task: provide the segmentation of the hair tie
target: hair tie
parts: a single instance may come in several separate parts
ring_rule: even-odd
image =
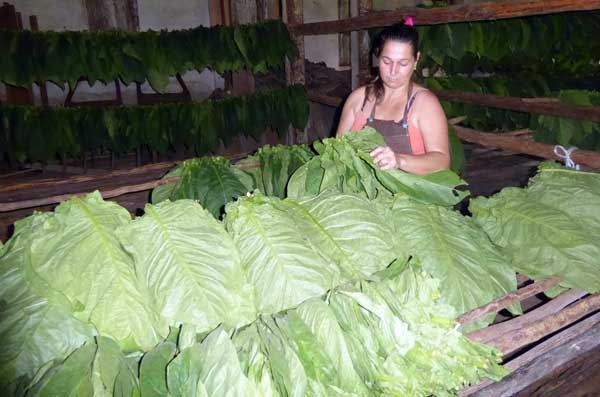
[[[413,27],[414,25],[414,21],[412,16],[407,17],[404,21],[404,23],[405,25]]]

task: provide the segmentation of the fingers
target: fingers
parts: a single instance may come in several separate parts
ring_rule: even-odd
[[[379,147],[372,151],[369,155],[373,158],[373,162],[382,170],[387,170],[391,169],[396,168],[396,157],[394,152],[390,148],[386,146],[387,147]]]

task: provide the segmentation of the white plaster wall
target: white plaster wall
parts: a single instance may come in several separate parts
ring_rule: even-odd
[[[209,26],[208,0],[138,0],[138,7],[140,26],[140,30],[155,29],[153,30],[167,29],[171,30],[195,27],[201,25]],[[83,0],[11,0],[17,9],[23,16],[24,27],[29,28],[29,15],[37,15],[40,30],[85,30],[89,28],[87,12]],[[194,100],[202,100],[208,97],[215,88],[224,88],[224,79],[216,73],[208,70],[200,71],[190,71],[182,76],[189,89]],[[110,82],[106,85],[98,83],[91,87],[85,82],[81,82],[78,87],[73,100],[84,100],[109,99],[115,96],[114,82]],[[67,87],[59,87],[52,83],[46,83],[50,105],[57,105],[63,104],[67,93]],[[121,84],[123,100],[125,104],[133,104],[137,103],[135,83],[128,86]],[[166,92],[176,92],[180,91],[179,83],[172,77]],[[0,100],[6,100],[6,93],[4,85],[0,83]],[[35,103],[40,104],[39,88],[34,86]],[[153,92],[148,85],[144,84],[142,88],[143,92]]]
[[[87,18],[87,12],[83,0],[8,0],[9,3],[14,5],[17,12],[21,12],[24,25],[24,27],[29,27],[29,15],[36,15],[37,17],[40,30],[78,30],[87,29],[88,25]]]
[[[330,34],[326,35],[305,36],[305,58],[313,62],[324,62],[331,68],[339,69],[339,51],[338,34]],[[304,23],[317,22],[331,20],[338,20],[338,4],[337,0],[304,0]]]
[[[373,0],[373,10],[393,10],[399,8],[409,7],[413,7],[423,2],[418,0]]]

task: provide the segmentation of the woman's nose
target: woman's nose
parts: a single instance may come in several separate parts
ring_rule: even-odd
[[[391,67],[391,75],[393,75],[397,74],[398,70],[398,66],[399,67],[397,64],[393,63]]]

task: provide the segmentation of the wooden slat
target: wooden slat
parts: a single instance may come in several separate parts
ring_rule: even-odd
[[[478,320],[484,317],[488,314],[495,313],[513,304],[551,288],[555,286],[559,283],[560,279],[557,275],[553,278],[534,283],[494,300],[488,304],[474,309],[460,316],[457,321],[462,325]]]
[[[549,302],[522,315],[500,323],[491,325],[482,329],[468,333],[467,336],[471,340],[482,343],[487,343],[503,335],[516,329],[520,329],[537,322],[548,316],[559,312],[569,305],[587,295],[586,291],[576,290],[570,290],[563,293]]]
[[[581,334],[571,339],[567,342],[539,356],[520,368],[500,382],[495,382],[469,396],[476,397],[501,396],[519,396],[530,395],[531,391],[530,386],[534,389],[542,382],[549,377],[559,374],[579,361],[598,353],[600,350],[600,324],[596,323],[590,328]],[[534,395],[544,395],[543,392]]]
[[[440,100],[444,100],[491,107],[523,112],[543,114],[552,116],[591,121],[594,122],[600,122],[600,106],[577,106],[554,101],[548,101],[547,98],[522,98],[508,97],[468,92],[448,91],[433,91]],[[534,99],[544,99],[544,101],[537,101]]]
[[[371,77],[371,52],[370,39],[367,30],[362,30],[358,32],[358,74],[358,84],[361,85],[368,83]],[[369,14],[373,9],[373,0],[358,0],[358,15],[363,16]]]
[[[306,81],[305,72],[305,54],[304,37],[293,32],[289,32],[298,49],[298,57],[286,63],[286,81],[288,85],[292,85],[296,84],[305,85]],[[286,0],[286,8],[288,25],[297,25],[303,23],[303,0]],[[306,129],[301,130],[299,129],[294,129],[294,133],[293,142],[287,142],[289,143],[304,144],[308,143],[308,135]]]
[[[516,329],[506,333],[487,343],[497,348],[505,355],[509,355],[530,344],[567,326],[591,313],[600,310],[600,294],[596,294],[585,298],[557,313],[547,316],[536,322],[519,329]]]
[[[84,192],[70,193],[41,198],[4,203],[0,203],[0,212],[8,212],[26,208],[31,208],[54,204],[67,200],[73,197],[80,197],[89,193],[89,191]],[[124,186],[110,190],[106,190],[101,192],[103,199],[112,198],[131,193],[149,190],[165,184],[177,182],[180,178],[178,177],[171,177],[169,178],[156,180],[139,184]],[[245,169],[254,168],[259,166],[259,162],[247,162],[240,164],[233,165],[239,169]]]
[[[461,140],[489,147],[511,151],[517,153],[522,153],[553,160],[561,161],[562,159],[554,153],[554,145],[539,143],[532,140],[525,139],[515,136],[493,133],[489,133],[459,126],[454,126],[455,131]],[[595,169],[600,169],[600,152],[579,149],[572,152],[571,156],[572,160],[576,163],[585,165]]]
[[[577,11],[596,10],[600,9],[600,1],[596,0],[513,0],[511,1],[491,1],[480,3],[478,2],[431,9],[415,8],[406,8],[392,11],[378,12],[338,21],[328,21],[294,25],[290,24],[293,32],[302,35],[310,35],[327,34],[367,29],[388,26],[400,21],[405,17],[413,15],[416,25],[427,25],[458,22],[466,22],[492,20]]]
[[[557,334],[524,353],[509,361],[504,366],[514,372],[519,369],[530,363],[537,358],[547,353],[557,347],[563,345],[596,326],[600,323],[600,313],[597,313]],[[486,379],[478,384],[466,388],[460,391],[459,396],[466,397],[494,383],[492,380]]]

